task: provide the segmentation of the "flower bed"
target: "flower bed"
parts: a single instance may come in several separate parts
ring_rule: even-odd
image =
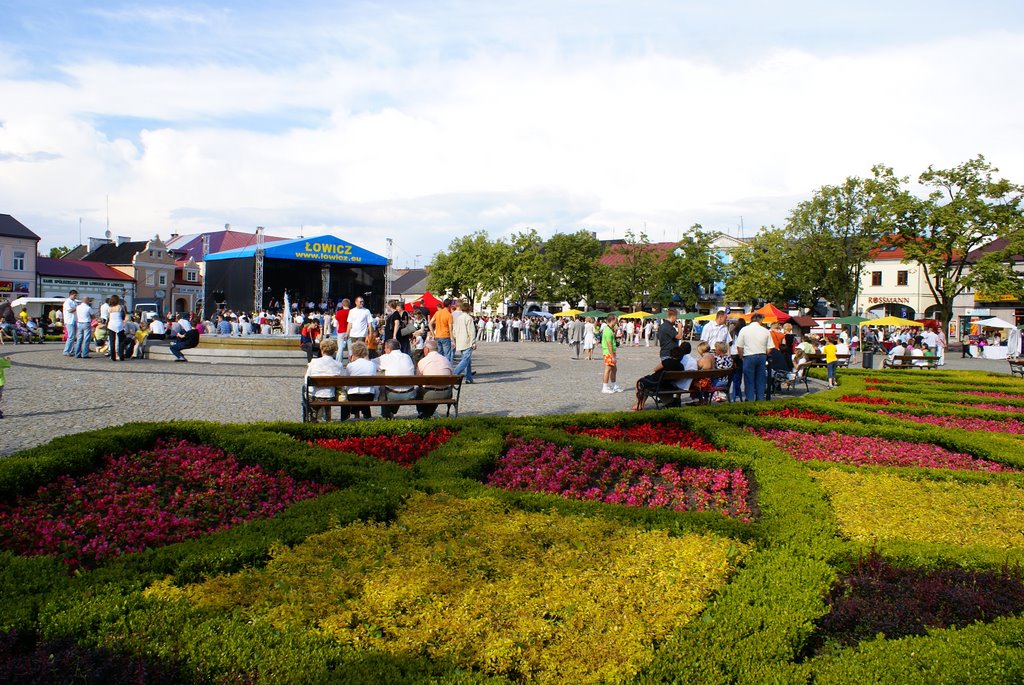
[[[839,423],[848,423],[844,420],[841,420],[831,415],[810,410],[802,409],[795,407],[778,410],[771,410],[758,412],[757,416],[766,416],[782,418],[790,418],[807,420],[822,423],[838,422]]]
[[[888,405],[893,404],[893,402],[883,397],[876,397],[861,395],[844,395],[837,401],[844,403],[866,404],[873,405]]]
[[[959,429],[969,431],[983,431],[997,433],[1004,433],[1024,435],[1024,423],[1012,419],[1002,420],[990,420],[971,417],[920,415],[879,410],[878,414],[916,423],[947,428]]]
[[[995,391],[961,391],[960,394],[973,396],[994,398],[1005,399],[1024,400],[1024,394],[1018,394]]]
[[[668,508],[678,511],[715,511],[749,521],[752,515],[749,502],[749,484],[743,470],[680,466],[670,463],[659,467],[654,461],[640,458],[629,459],[600,450],[587,449],[577,454],[571,447],[563,447],[541,440],[510,439],[507,450],[485,482],[489,485],[505,489],[556,494],[567,498],[651,508]]]
[[[828,494],[842,531],[851,538],[866,543],[889,540],[910,540],[968,546],[979,545],[1001,548],[1024,548],[1024,490],[1013,483],[967,484],[951,481],[915,480],[888,474],[848,472],[831,469],[810,474],[820,482]]]
[[[733,540],[693,534],[673,536],[598,518],[581,518],[517,511],[489,498],[463,500],[423,494],[412,497],[393,525],[356,523],[311,537],[306,543],[279,550],[267,566],[181,588],[160,581],[144,593],[154,601],[186,599],[199,606],[235,612],[250,624],[269,624],[279,630],[302,626],[357,649],[401,655],[413,653],[517,681],[591,683],[624,681],[652,659],[653,645],[700,613],[710,593],[722,586],[749,547]]]
[[[1008,405],[1003,405],[987,403],[983,403],[979,404],[970,404],[962,405],[970,408],[1015,413],[1024,413],[1024,406]]]
[[[272,516],[292,503],[324,493],[329,488],[314,483],[297,481],[283,472],[272,474],[257,466],[242,466],[235,457],[215,448],[181,441],[157,443],[152,450],[135,454],[105,457],[102,466],[92,473],[75,478],[62,476],[30,496],[19,496],[13,504],[0,504],[0,547],[25,555],[57,555],[70,566],[89,568],[115,556],[182,541],[257,518]]]
[[[454,435],[452,431],[442,428],[423,435],[412,432],[400,435],[356,436],[337,439],[315,439],[310,444],[329,449],[354,453],[396,463],[406,467],[410,467],[433,450],[445,443]]]
[[[644,423],[625,426],[601,427],[586,428],[573,425],[565,428],[566,432],[573,434],[586,435],[606,440],[636,442],[651,444],[659,444],[677,446],[706,452],[723,451],[706,440],[697,433],[682,428],[676,424],[662,423]]]
[[[933,468],[996,472],[1014,470],[1001,464],[977,458],[965,453],[955,453],[937,445],[859,436],[853,436],[832,432],[825,434],[810,434],[792,430],[762,429],[749,428],[758,436],[771,442],[797,459],[804,461],[815,460],[859,466],[887,466]]]
[[[830,612],[819,621],[820,638],[843,645],[851,646],[880,634],[890,639],[926,634],[928,628],[962,627],[978,621],[990,621],[1001,616],[1010,616],[1024,611],[1024,586],[1020,568],[1005,568],[1000,571],[971,571],[960,569],[927,570],[895,567],[873,552],[859,561],[849,573],[842,577],[828,597]]]

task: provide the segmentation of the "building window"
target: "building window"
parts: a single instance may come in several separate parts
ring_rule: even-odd
[[[186,273],[186,281],[193,282],[197,282],[197,271],[187,270]]]
[[[901,270],[897,272],[897,286],[908,286],[908,270]]]
[[[153,286],[155,281],[154,271],[148,269],[145,276],[145,284],[148,286]]]
[[[872,271],[871,282],[872,286],[882,286],[882,271]]]
[[[158,282],[160,286],[165,286],[167,282],[167,278],[165,273],[161,272],[159,275],[159,280]]]
[[[26,253],[23,251],[14,251],[12,258],[12,270],[17,271],[25,271],[25,263]]]

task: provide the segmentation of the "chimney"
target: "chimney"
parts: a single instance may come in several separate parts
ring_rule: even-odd
[[[107,238],[101,238],[89,237],[89,252],[92,252],[99,248],[102,245],[111,243],[111,240]]]
[[[125,243],[130,242],[131,242],[131,237],[127,236],[117,236],[117,240],[116,244],[119,246]]]

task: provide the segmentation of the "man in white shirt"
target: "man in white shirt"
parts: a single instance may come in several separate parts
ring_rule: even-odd
[[[77,299],[78,294],[76,290],[70,290],[68,297],[63,303],[62,308],[62,319],[67,333],[66,344],[63,353],[66,356],[71,357],[75,356],[77,324],[76,310],[79,303]]]
[[[334,358],[337,351],[337,342],[332,339],[326,339],[320,342],[322,357],[315,357],[308,363],[305,378],[323,376],[346,376],[345,368]],[[335,399],[336,389],[328,387],[314,389],[311,399]],[[311,418],[314,422],[319,419],[320,408],[313,408]],[[330,420],[330,407],[325,407],[327,420]]]
[[[399,342],[393,338],[384,342],[384,354],[377,360],[379,368],[386,376],[416,376],[416,369],[411,356],[402,352]],[[385,386],[383,390],[384,400],[416,400],[416,386]],[[393,408],[385,406],[381,408],[382,417],[391,418],[396,414],[399,408]]]
[[[703,329],[701,335],[700,340],[708,343],[709,347],[713,349],[715,343],[720,341],[729,344],[730,340],[729,332],[727,324],[727,316],[725,311],[720,309],[716,314],[715,320],[706,324]]]
[[[151,321],[148,328],[149,332],[149,338],[162,340],[166,338],[166,328],[162,320],[158,317],[154,317]]]
[[[104,321],[109,321],[109,311],[110,309],[109,298],[103,302],[100,307],[100,319]]]
[[[763,315],[756,313],[751,317],[751,323],[744,327],[737,336],[736,343],[737,350],[742,359],[743,365],[744,386],[747,401],[764,400],[767,383],[767,354],[773,347],[769,330],[762,326]]]
[[[890,351],[888,355],[891,365],[896,366],[902,365],[902,360],[896,360],[895,357],[903,356],[907,354],[906,348],[904,347],[902,343],[897,343]]]
[[[353,342],[360,341],[364,342],[369,332],[369,328],[372,324],[372,315],[369,310],[364,307],[364,298],[358,295],[355,299],[355,307],[349,310],[348,319],[348,341]]]
[[[91,305],[93,298],[85,296],[84,300],[77,305],[75,314],[76,324],[76,344],[74,356],[80,358],[89,358],[90,342],[92,334],[91,322],[93,313]]]

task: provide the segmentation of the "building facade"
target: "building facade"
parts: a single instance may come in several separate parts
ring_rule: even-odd
[[[36,261],[40,237],[22,224],[12,216],[7,214],[0,214],[0,299],[14,299],[25,296],[36,296]]]
[[[903,263],[904,251],[896,246],[884,246],[872,252],[862,271],[859,292],[855,308],[857,314],[871,318],[887,316],[895,316],[908,319],[934,318],[937,314],[939,307],[925,280],[923,270],[917,263]]]
[[[90,296],[100,302],[116,294],[131,307],[135,299],[135,280],[121,272],[101,263],[39,257],[37,268],[37,291],[40,297],[64,298],[70,290],[77,290],[80,296]]]
[[[176,255],[160,240],[159,236],[155,236],[151,241],[129,241],[119,238],[117,242],[104,242],[84,256],[82,260],[105,264],[135,281],[135,298],[129,305],[157,303],[162,313],[174,311],[171,296],[177,264]]]

